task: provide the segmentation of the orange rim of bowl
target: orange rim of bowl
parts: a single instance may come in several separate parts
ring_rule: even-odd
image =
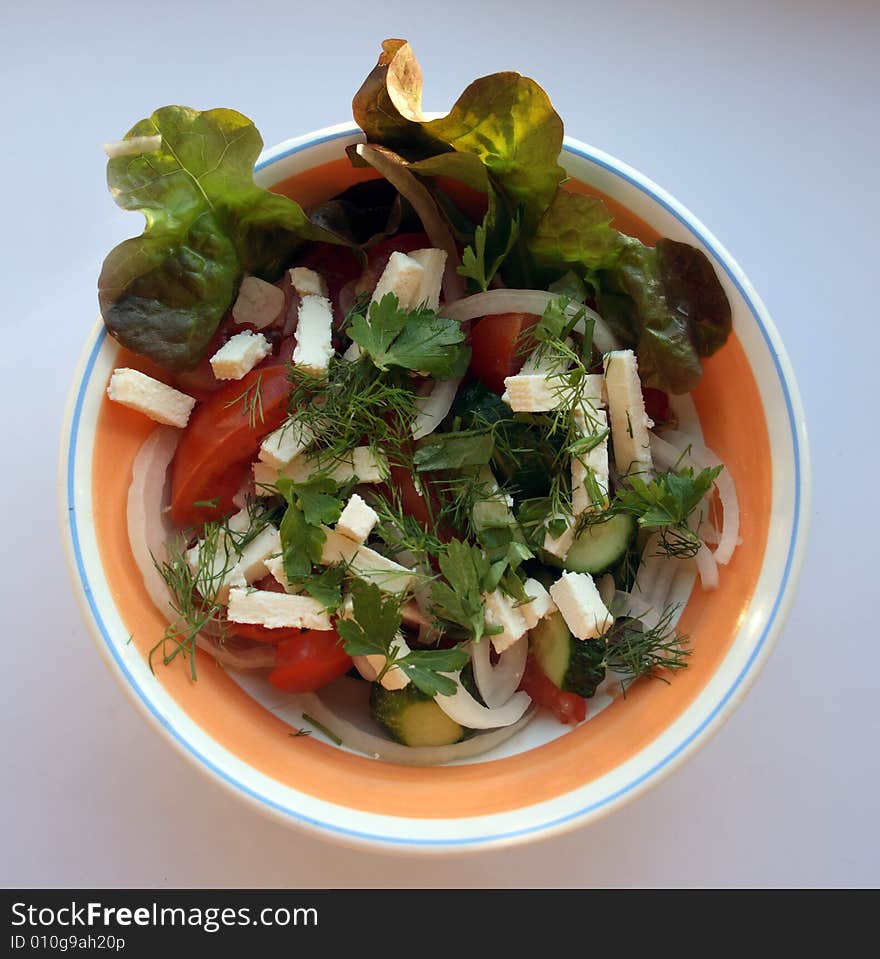
[[[555,799],[605,776],[643,750],[691,706],[724,661],[752,598],[762,569],[770,521],[773,480],[770,443],[761,395],[744,349],[734,334],[724,349],[705,363],[703,380],[693,395],[707,443],[724,461],[736,482],[741,508],[741,545],[722,572],[722,588],[709,594],[696,587],[682,615],[680,630],[698,638],[689,667],[668,684],[643,681],[590,721],[553,741],[507,758],[458,766],[412,767],[389,764],[344,752],[311,737],[291,739],[289,726],[251,698],[206,654],[199,652],[199,680],[193,684],[186,669],[158,668],[154,679],[215,743],[274,781],[339,807],[387,816],[432,820],[492,816]],[[748,305],[772,352],[787,405],[795,460],[794,525],[774,605],[754,650],[723,698],[689,737],[630,783],[587,807],[521,830],[470,839],[401,839],[354,831],[303,817],[233,778],[166,724],[122,661],[91,594],[79,544],[73,485],[76,435],[83,396],[106,334],[99,334],[76,387],[66,467],[67,510],[74,565],[95,622],[117,665],[143,702],[187,750],[230,785],[277,811],[352,838],[410,845],[471,845],[554,828],[620,801],[666,769],[721,716],[769,646],[797,570],[796,547],[801,545],[802,444],[797,425],[798,395],[779,360],[775,332],[725,255],[653,185],[596,151],[567,143],[567,149],[631,182],[676,216],[709,247]],[[92,466],[94,524],[102,567],[118,612],[143,656],[154,645],[167,624],[147,595],[129,547],[124,517],[131,462],[154,424],[104,398],[97,421]],[[307,205],[354,182],[350,166],[343,158],[284,181],[282,190]],[[275,154],[265,165],[317,144],[317,139],[304,138],[287,153]],[[627,227],[650,242],[658,236],[646,224]],[[121,350],[116,363],[139,366],[138,358]],[[352,135],[349,128],[326,136],[327,140]],[[737,382],[737,391],[723,389],[723,383]],[[575,182],[576,191],[598,192]]]

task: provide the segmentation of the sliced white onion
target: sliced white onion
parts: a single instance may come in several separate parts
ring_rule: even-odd
[[[617,617],[624,616],[639,619],[647,629],[653,628],[659,623],[663,610],[659,611],[643,598],[636,594],[623,591],[616,591],[614,601],[614,612]]]
[[[647,541],[644,548],[641,561],[633,587],[633,592],[642,597],[648,602],[653,591],[654,584],[664,557],[655,553],[659,537],[657,533],[653,533]]]
[[[606,573],[599,577],[596,583],[600,598],[607,609],[613,601],[616,587],[613,575]]]
[[[458,673],[445,674],[456,683],[456,692],[450,696],[439,694],[434,699],[440,707],[451,719],[468,728],[475,729],[489,729],[512,725],[522,716],[532,701],[527,693],[521,691],[514,694],[500,707],[488,708],[480,704],[463,686]]]
[[[550,302],[557,298],[554,294],[539,290],[496,289],[466,297],[444,307],[443,312],[449,318],[463,323],[483,316],[517,312],[542,315]],[[604,354],[619,348],[619,343],[611,330],[599,314],[584,306],[570,303],[565,312],[572,317],[582,310],[595,321],[593,339],[598,351]],[[573,328],[580,333],[584,333],[584,319]]]
[[[490,709],[500,707],[509,701],[516,691],[524,673],[528,654],[528,637],[525,635],[501,653],[495,666],[491,665],[490,644],[485,638],[481,641],[471,644],[470,650],[475,682],[482,698]]]
[[[724,565],[729,562],[739,541],[740,510],[734,481],[728,469],[724,468],[719,474],[714,483],[722,508],[722,523],[718,545],[713,554],[716,563]],[[706,446],[696,443],[687,436],[677,431],[666,431],[663,436],[661,442],[677,450],[680,457],[690,445],[690,450],[684,463],[697,469],[711,468],[724,465],[717,455]],[[651,445],[653,454],[655,442],[652,436]]]
[[[524,728],[538,712],[536,708],[528,709],[517,722],[502,728],[475,735],[461,742],[444,746],[422,747],[410,747],[392,741],[380,735],[366,731],[348,721],[326,706],[319,694],[307,693],[300,696],[298,700],[304,712],[325,726],[340,738],[345,746],[375,759],[405,765],[439,765],[469,759],[483,754],[502,744]]]
[[[652,607],[662,611],[666,606],[671,586],[681,561],[671,557],[662,557],[663,561],[658,570],[654,581],[649,601]]]
[[[453,235],[429,191],[407,168],[404,160],[391,151],[374,145],[358,144],[355,151],[391,184],[412,206],[421,221],[432,247],[444,250],[447,256],[443,280],[444,301],[450,305],[464,295],[464,279],[456,272],[461,262]]]
[[[708,590],[717,589],[719,582],[718,568],[713,554],[706,545],[705,543],[701,543],[700,549],[696,555],[695,560],[703,589]]]
[[[262,643],[249,647],[235,648],[235,641],[231,639],[223,642],[199,632],[196,637],[196,643],[198,647],[209,653],[221,665],[227,668],[242,670],[270,668],[274,668],[276,659],[276,649],[274,645]]]
[[[416,398],[415,403],[418,411],[412,425],[413,438],[417,440],[433,432],[440,424],[449,412],[454,400],[462,378],[447,380],[440,380],[435,382],[430,393]]]
[[[152,602],[165,617],[170,615],[171,594],[166,583],[156,567],[167,559],[166,543],[176,534],[168,516],[166,488],[168,483],[168,469],[175,452],[181,431],[170,427],[160,426],[151,433],[143,443],[134,460],[127,502],[127,518],[128,534],[132,553]]]

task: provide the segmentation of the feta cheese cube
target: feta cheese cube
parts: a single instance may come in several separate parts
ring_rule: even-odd
[[[249,542],[242,549],[238,564],[245,581],[249,584],[267,575],[268,571],[265,561],[281,551],[280,532],[270,524],[264,528]]]
[[[500,653],[510,647],[526,633],[528,629],[527,624],[519,609],[515,607],[512,599],[503,593],[499,588],[493,592],[483,596],[485,608],[485,620],[488,625],[502,627],[503,632],[495,634],[490,637],[493,646],[496,652]]]
[[[516,608],[525,621],[528,629],[532,629],[545,617],[556,610],[556,606],[546,588],[539,581],[530,578],[523,583],[526,594],[532,598],[528,603],[521,604]]]
[[[653,469],[649,430],[654,425],[646,413],[636,357],[632,350],[608,352],[603,360],[616,468],[621,476],[633,473],[650,473]]]
[[[547,531],[542,547],[545,551],[555,556],[561,560],[565,559],[569,551],[574,540],[575,529],[576,523],[564,516],[558,515],[553,519],[562,519],[569,524],[563,532],[558,537],[554,537]]]
[[[506,377],[504,381],[505,389],[502,400],[509,405],[514,412],[547,412],[573,401],[572,388],[568,385],[564,376],[557,373],[549,375],[545,373],[521,373],[514,376]],[[580,387],[580,401],[595,406],[604,405],[604,397],[601,374],[588,374],[583,377]]]
[[[272,348],[268,340],[262,334],[249,331],[243,331],[232,336],[210,359],[210,364],[216,378],[222,380],[237,380],[242,378],[271,353]]]
[[[314,435],[306,425],[295,420],[290,420],[281,427],[269,434],[262,442],[259,452],[259,460],[278,469],[285,467],[306,449],[314,440]]]
[[[323,277],[311,269],[303,267],[296,267],[289,271],[291,283],[297,294],[301,297],[312,295],[324,297],[328,296],[327,285]]]
[[[285,299],[283,291],[275,285],[253,276],[246,276],[242,281],[237,298],[232,309],[233,320],[238,324],[245,324],[253,326],[257,329],[262,329],[274,323],[281,316]]]
[[[353,657],[353,661],[361,676],[371,682],[375,681],[386,665],[387,658],[379,653],[365,656]],[[403,689],[409,682],[409,677],[397,666],[392,666],[379,682],[387,690]],[[391,642],[391,648],[397,658],[405,656],[411,651],[402,634],[399,631]]]
[[[331,618],[321,602],[311,597],[294,594],[287,594],[264,590],[234,588],[230,590],[227,615],[229,622],[260,625],[270,629],[279,628],[294,628],[324,630],[332,629]]]
[[[428,309],[436,311],[439,307],[439,303],[447,256],[446,251],[434,248],[429,248],[413,251],[407,255],[423,267],[424,271],[418,294],[418,305],[425,305]]]
[[[369,582],[375,583],[383,591],[393,594],[402,594],[408,589],[414,577],[413,571],[352,540],[335,530],[324,527],[326,538],[322,548],[321,565],[346,564],[355,575]]]
[[[185,427],[197,400],[137,370],[128,368],[117,368],[112,374],[107,389],[109,399],[145,415],[160,424],[181,428]]]
[[[287,592],[294,592],[287,577],[282,556],[276,555],[265,559],[265,565],[268,572],[283,588]]]
[[[352,493],[336,524],[335,529],[355,542],[364,544],[378,520],[378,514],[356,493]]]
[[[313,375],[319,376],[327,371],[330,359],[333,355],[332,338],[333,313],[329,298],[317,295],[302,296],[299,307],[296,334],[297,341],[293,355],[294,365]]]
[[[373,292],[371,302],[378,302],[389,293],[396,294],[401,309],[412,310],[418,306],[425,270],[421,263],[401,252],[393,252]]]
[[[578,516],[585,512],[604,509],[608,503],[609,481],[608,445],[607,434],[604,439],[586,453],[573,456],[571,464],[572,486],[572,507],[574,515]],[[604,410],[597,409],[591,413],[589,424],[582,408],[574,411],[574,420],[580,433],[585,437],[595,436],[607,429],[607,417]],[[594,501],[592,494],[598,494],[598,500]],[[593,482],[588,482],[588,477],[592,477]]]
[[[550,588],[549,592],[572,634],[582,640],[601,637],[613,624],[614,619],[602,601],[592,577],[585,573],[565,572]]]
[[[563,402],[564,381],[560,378],[549,376],[542,373],[527,373],[506,377],[504,381],[505,391],[502,397],[503,401],[509,405],[514,412],[542,412],[554,410]]]

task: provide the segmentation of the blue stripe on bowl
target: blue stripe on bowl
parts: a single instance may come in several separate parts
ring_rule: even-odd
[[[698,727],[674,749],[645,772],[622,787],[590,804],[564,816],[525,828],[473,837],[430,839],[403,838],[349,829],[305,815],[273,800],[235,778],[196,749],[155,707],[146,691],[140,686],[120,656],[95,601],[82,556],[74,496],[74,474],[79,426],[85,393],[97,358],[106,336],[106,330],[101,330],[92,349],[78,390],[72,419],[67,467],[67,489],[69,528],[79,579],[90,609],[103,639],[117,666],[155,720],[179,745],[219,778],[251,799],[303,824],[351,839],[398,846],[423,847],[462,847],[499,842],[554,829],[590,814],[628,795],[659,774],[706,732],[740,689],[762,651],[772,631],[789,586],[796,549],[801,531],[802,459],[803,455],[791,391],[780,361],[778,348],[752,297],[728,265],[728,258],[719,252],[714,241],[652,188],[586,148],[567,144],[565,150],[605,169],[629,183],[658,203],[701,240],[727,274],[748,306],[760,330],[774,363],[785,400],[794,456],[794,523],[781,582],[766,625],[750,657],[723,697]],[[353,128],[324,135],[270,156],[256,165],[259,170],[306,149],[337,139],[352,136]]]

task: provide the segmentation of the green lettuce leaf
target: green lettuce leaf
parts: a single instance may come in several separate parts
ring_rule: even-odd
[[[626,238],[611,226],[612,215],[600,198],[576,194],[560,189],[543,215],[529,239],[528,245],[538,264],[550,266],[556,270],[577,267],[593,270],[612,267],[616,264]]]
[[[253,167],[263,142],[250,119],[232,110],[220,109],[201,112],[182,106],[163,107],[135,125],[125,138],[161,135],[160,149],[110,159],[107,170],[108,185],[116,203],[124,209],[142,212],[146,219],[144,234],[119,244],[106,258],[99,280],[99,303],[107,328],[123,345],[173,370],[191,369],[201,359],[221,319],[232,302],[243,273],[251,273],[273,280],[305,240],[340,241],[335,235],[312,224],[296,202],[261,189],[253,182]]]

